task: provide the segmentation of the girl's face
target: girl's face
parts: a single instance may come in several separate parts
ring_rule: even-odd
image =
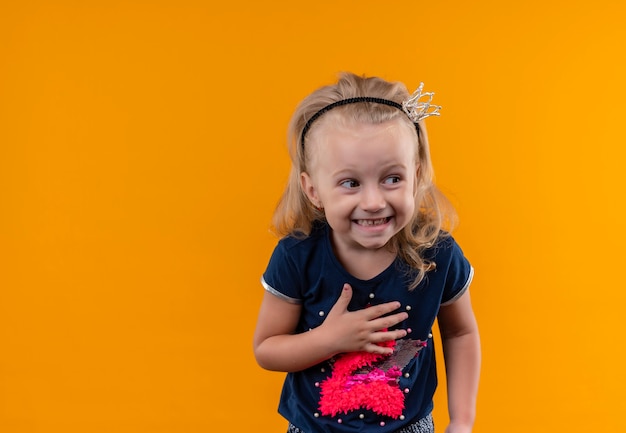
[[[312,146],[309,171],[300,175],[304,191],[314,205],[323,208],[332,232],[334,245],[338,252],[352,253],[367,250],[375,250],[385,246],[393,236],[410,223],[415,209],[414,196],[417,166],[415,159],[416,141],[408,126],[399,120],[378,124],[360,123],[344,127],[335,122],[324,122],[312,140],[307,141],[307,146]]]

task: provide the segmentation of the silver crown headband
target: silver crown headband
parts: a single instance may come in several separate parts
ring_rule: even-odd
[[[430,104],[435,92],[423,92],[424,83],[420,83],[416,91],[406,100],[401,103],[386,99],[374,97],[357,97],[340,100],[330,104],[317,111],[306,123],[302,131],[301,138],[301,144],[304,149],[304,139],[313,122],[326,112],[336,107],[361,102],[372,102],[391,106],[403,111],[415,125],[419,137],[419,129],[418,122],[430,116],[440,116],[439,110],[442,106]]]

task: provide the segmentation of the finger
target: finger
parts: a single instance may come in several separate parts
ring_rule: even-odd
[[[331,310],[339,309],[341,311],[347,311],[347,309],[352,297],[352,288],[348,283],[344,283],[342,291],[338,299],[334,305]]]
[[[401,304],[397,301],[393,301],[388,303],[380,304],[367,308],[364,310],[369,321],[370,320],[375,319],[392,312],[400,308]]]
[[[372,342],[377,343],[381,343],[385,342],[399,339],[403,338],[407,335],[407,331],[403,329],[388,331],[380,331],[372,334],[371,337]]]
[[[365,351],[372,353],[383,354],[387,355],[388,354],[392,354],[393,352],[393,348],[384,347],[373,343],[369,344],[365,346]]]
[[[370,323],[375,330],[380,330],[384,329],[389,328],[400,323],[408,318],[408,313],[405,312],[402,312],[391,315],[377,318],[370,321]]]

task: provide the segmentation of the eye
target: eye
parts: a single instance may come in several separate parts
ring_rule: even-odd
[[[386,178],[385,178],[383,182],[385,184],[393,184],[397,183],[401,181],[401,178],[398,176],[390,176]]]
[[[353,179],[348,179],[341,182],[340,183],[341,186],[345,188],[356,188],[361,185],[359,183],[359,182]]]

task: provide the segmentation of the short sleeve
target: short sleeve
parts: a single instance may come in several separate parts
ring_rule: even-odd
[[[452,303],[462,296],[470,287],[474,274],[474,270],[457,243],[452,238],[448,238],[445,242],[445,247],[447,254],[445,254],[447,260],[443,260],[446,265],[446,276],[444,286],[444,290],[441,303],[442,306],[448,305]],[[440,267],[439,260],[437,263],[438,271]]]
[[[301,287],[301,275],[295,263],[289,254],[289,252],[284,242],[279,242],[273,252],[267,267],[261,279],[261,283],[266,291],[286,301],[294,304],[298,304],[302,303]]]

